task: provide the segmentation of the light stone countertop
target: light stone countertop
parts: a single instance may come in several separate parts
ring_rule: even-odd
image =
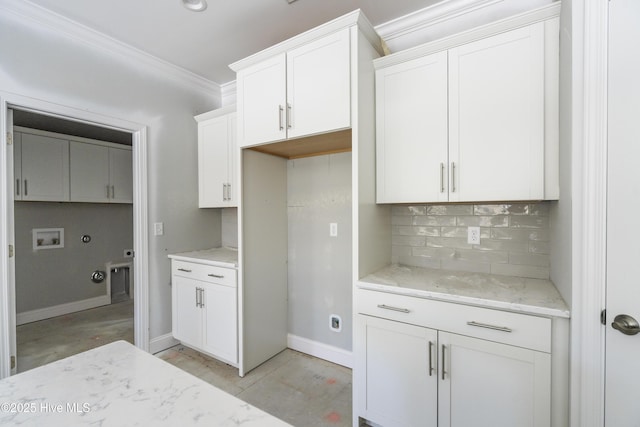
[[[188,262],[195,262],[208,265],[237,269],[238,263],[238,253],[237,249],[223,247],[215,248],[197,251],[179,253],[167,255],[169,258]]]
[[[134,426],[175,427],[202,426],[221,427],[241,425],[245,427],[285,427],[290,425],[152,355],[147,353],[124,341],[119,341],[94,349],[0,380],[0,426],[70,426],[97,425],[105,427],[114,426]]]
[[[384,268],[359,280],[358,284],[359,288],[444,301],[531,314],[566,318],[570,318],[570,312],[563,299],[551,281],[547,280],[445,270],[414,267],[394,264]]]

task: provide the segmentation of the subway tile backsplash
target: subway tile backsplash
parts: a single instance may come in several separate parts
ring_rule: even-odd
[[[392,262],[408,265],[424,267],[487,273],[544,279],[549,279],[549,202],[533,203],[429,205],[392,206]],[[467,244],[467,230],[468,226],[479,226],[481,240],[479,245]]]

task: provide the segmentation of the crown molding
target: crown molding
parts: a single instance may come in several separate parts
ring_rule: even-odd
[[[236,103],[237,93],[237,89],[236,80],[234,80],[229,82],[225,83],[220,86],[221,96],[221,105],[224,106],[230,105]]]
[[[505,0],[444,0],[433,5],[379,25],[374,28],[385,42],[416,32],[445,21],[503,2]]]
[[[39,29],[44,28],[95,49],[127,58],[135,63],[154,69],[170,79],[181,84],[185,84],[196,90],[204,90],[212,93],[215,97],[220,98],[221,88],[219,84],[169,62],[149,54],[143,51],[90,28],[77,22],[25,0],[0,0],[0,10],[3,14],[10,15],[18,19],[20,23],[35,27]]]

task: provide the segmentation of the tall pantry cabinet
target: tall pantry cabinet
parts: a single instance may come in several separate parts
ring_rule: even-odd
[[[362,257],[379,268],[387,262],[388,250],[373,244],[378,229],[383,229],[388,221],[388,210],[375,207],[374,81],[373,60],[382,54],[381,41],[362,12],[357,10],[230,65],[237,74],[237,114],[241,196],[238,201],[239,239],[239,368],[241,376],[288,346],[287,264],[288,250],[287,191],[287,159],[348,151],[352,152],[352,188],[351,215],[354,226],[351,238],[354,249],[353,278],[358,277],[358,247],[366,247],[371,252]]]

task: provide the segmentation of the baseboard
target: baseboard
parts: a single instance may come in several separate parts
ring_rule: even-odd
[[[151,339],[149,345],[149,353],[154,354],[167,349],[181,343],[173,337],[171,333],[167,333],[169,334],[162,335],[158,337]]]
[[[106,295],[92,298],[58,305],[19,313],[16,316],[16,324],[20,325],[46,319],[67,314],[98,307],[111,304],[110,296]]]
[[[350,368],[353,366],[353,357],[352,352],[336,347],[294,335],[288,334],[287,341],[288,347],[294,350],[316,357]]]

